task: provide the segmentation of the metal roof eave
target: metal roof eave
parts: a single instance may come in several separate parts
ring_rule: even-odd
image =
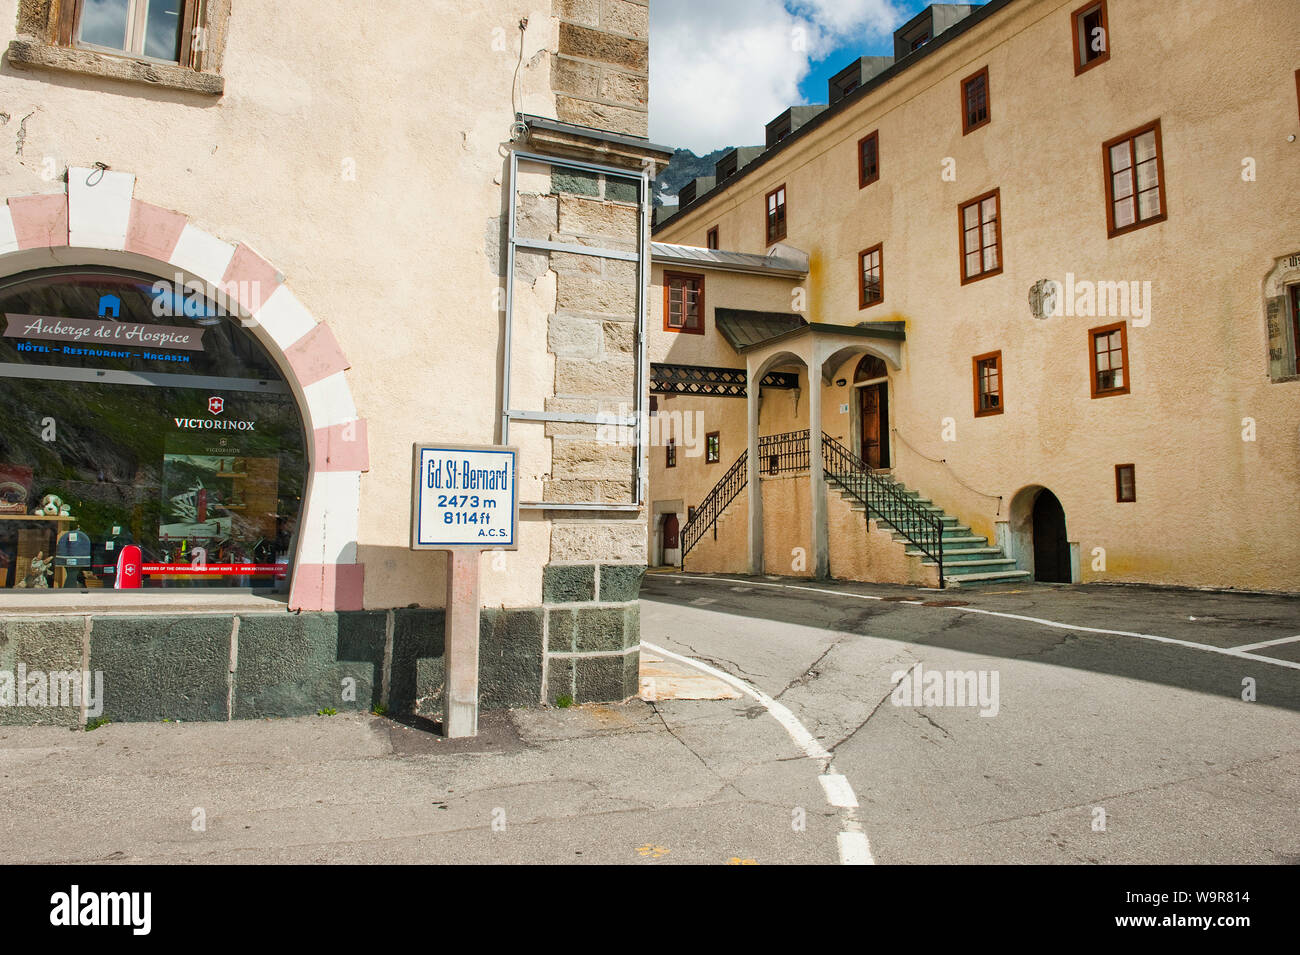
[[[659,264],[797,279],[804,279],[808,274],[807,261],[799,261],[785,256],[735,252],[666,243],[651,242],[651,261]]]

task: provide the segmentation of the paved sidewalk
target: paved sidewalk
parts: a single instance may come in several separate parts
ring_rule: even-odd
[[[808,761],[800,759],[782,728],[744,700],[666,702],[487,712],[476,740],[450,741],[384,718],[358,715],[224,723],[110,724],[90,732],[44,727],[0,727],[0,854],[7,862],[422,863],[835,863],[837,824]],[[794,807],[806,810],[806,831],[794,831]],[[205,814],[206,831],[194,831],[199,808]]]

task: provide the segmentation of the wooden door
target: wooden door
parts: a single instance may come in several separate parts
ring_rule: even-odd
[[[663,522],[663,546],[665,550],[676,550],[679,546],[679,523],[676,513],[669,513],[664,515]]]
[[[889,468],[887,391],[887,382],[860,387],[861,455],[868,466],[874,468]]]

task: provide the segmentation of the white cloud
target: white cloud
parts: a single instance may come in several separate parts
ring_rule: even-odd
[[[814,62],[845,43],[860,45],[888,34],[904,18],[889,0],[655,0],[650,4],[651,42],[650,132],[652,140],[663,145],[688,148],[701,155],[723,145],[761,144],[764,124],[790,106],[804,102],[797,89]]]

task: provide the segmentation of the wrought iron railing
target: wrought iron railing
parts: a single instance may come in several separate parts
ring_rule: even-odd
[[[940,517],[919,504],[894,482],[872,472],[870,466],[833,438],[822,433],[822,458],[824,473],[864,507],[868,515],[884,521],[901,533],[906,540],[938,565],[940,588],[944,585],[943,521]],[[695,516],[680,530],[682,560],[711,528],[716,535],[716,524],[723,511],[748,484],[748,450],[742,453],[696,509]],[[759,437],[759,471],[766,475],[805,471],[809,468],[809,432],[805,430]]]
[[[716,538],[716,523],[722,512],[748,483],[747,449],[738,458],[695,510],[695,516],[685,524],[680,533],[681,541],[681,555],[683,562],[687,553],[694,547],[709,529],[714,528]]]
[[[867,464],[834,439],[823,433],[822,448],[825,473],[851,496],[863,505],[868,515],[884,521],[896,529],[916,548],[937,563],[940,587],[944,587],[943,522],[940,517],[919,504],[905,493],[898,484],[873,473]]]

